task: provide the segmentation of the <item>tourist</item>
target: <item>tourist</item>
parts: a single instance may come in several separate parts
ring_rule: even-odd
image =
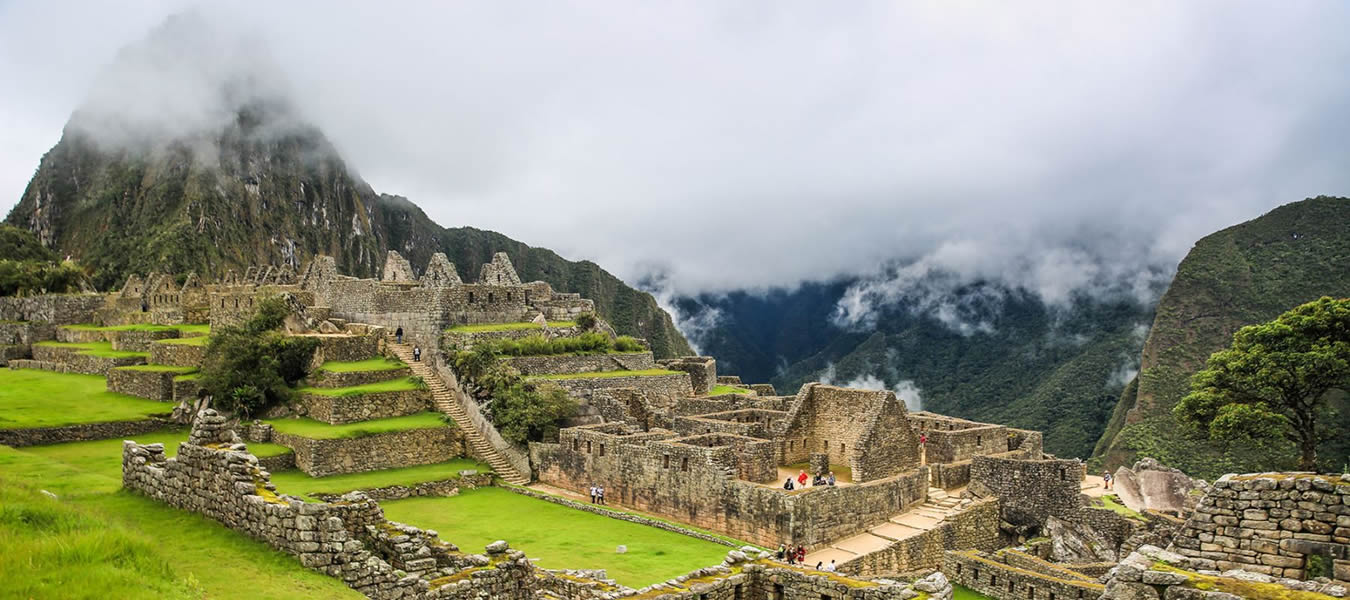
[[[785,544],[781,543],[776,553],[776,559],[780,561],[784,560],[787,552]]]
[[[819,486],[824,484],[824,477],[820,474],[816,474],[812,479],[812,486]]]
[[[594,484],[589,488],[589,492],[592,504],[597,504],[598,488]]]
[[[605,499],[604,497],[605,491],[603,486],[599,486],[597,489],[597,500],[599,504],[604,505],[605,503]]]
[[[415,346],[413,350],[413,360],[416,362],[420,362],[421,352],[420,347]]]
[[[836,572],[837,567],[834,559],[832,559],[829,565],[824,568],[825,571],[831,573]]]
[[[806,555],[806,551],[804,547],[799,545],[796,552],[796,559],[799,564],[804,564],[805,559]]]
[[[835,486],[837,481],[835,474],[833,472],[829,472],[827,479],[827,486]]]
[[[396,338],[396,343],[401,344],[403,343],[403,330],[401,327],[397,329],[395,334]]]
[[[1102,477],[1105,489],[1109,491],[1112,489],[1112,477],[1108,471],[1104,471]]]
[[[824,564],[820,561],[818,561],[815,567],[816,570],[821,570],[822,568],[822,564]]]
[[[788,477],[785,482],[782,488],[789,491],[794,490],[795,486],[792,478]]]
[[[797,478],[797,482],[799,486],[805,486],[808,480],[808,476],[805,471],[806,470],[801,470]]]

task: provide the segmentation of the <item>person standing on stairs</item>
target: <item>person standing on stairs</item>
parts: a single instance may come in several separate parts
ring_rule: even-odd
[[[421,351],[419,346],[414,346],[413,351],[413,358],[414,362],[420,362]]]
[[[400,327],[396,329],[395,335],[396,339],[396,343],[401,344],[403,343],[403,329]]]

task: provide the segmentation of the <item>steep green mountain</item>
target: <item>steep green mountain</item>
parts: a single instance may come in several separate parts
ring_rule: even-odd
[[[717,326],[697,338],[702,350],[717,357],[720,371],[735,372],[748,381],[771,380],[780,391],[795,391],[803,382],[826,378],[837,383],[864,383],[899,388],[905,380],[917,387],[925,409],[974,419],[1044,430],[1047,451],[1066,456],[1089,456],[1127,379],[1142,342],[1142,327],[1150,318],[1149,308],[1128,300],[1108,301],[1079,298],[1071,308],[1050,308],[1031,295],[988,284],[975,284],[957,293],[969,298],[1001,297],[969,317],[989,323],[989,330],[963,334],[927,315],[901,304],[884,308],[875,325],[861,330],[837,328],[830,319],[838,302],[853,281],[845,280],[758,295],[740,293],[679,301],[681,311],[716,310],[720,316]]]
[[[525,280],[546,280],[557,289],[595,299],[598,311],[621,332],[646,338],[660,357],[691,353],[690,346],[650,295],[632,288],[591,262],[568,262],[547,249],[534,248],[496,233],[469,228],[442,228],[406,198],[378,194],[350,170],[320,131],[302,122],[283,102],[251,102],[242,104],[233,120],[215,131],[141,144],[106,144],[81,128],[78,112],[55,147],[43,157],[38,170],[5,222],[33,232],[45,247],[61,255],[71,255],[92,272],[96,286],[105,290],[121,283],[130,273],[169,272],[183,275],[194,271],[209,278],[257,264],[290,264],[297,269],[316,253],[333,255],[344,274],[376,276],[388,249],[400,251],[420,269],[436,251],[445,252],[466,279],[477,277],[476,269],[496,251],[506,251]]]
[[[1189,377],[1201,368],[1210,354],[1229,345],[1233,333],[1242,326],[1269,321],[1291,308],[1324,295],[1350,296],[1350,198],[1318,197],[1282,206],[1256,219],[1223,230],[1201,239],[1180,264],[1173,282],[1160,301],[1143,353],[1137,382],[1122,395],[1095,453],[1111,466],[1132,462],[1137,456],[1151,456],[1194,475],[1212,477],[1227,472],[1245,472],[1290,468],[1297,453],[1284,443],[1219,445],[1181,432],[1170,411],[1189,390]],[[1343,436],[1318,449],[1328,469],[1340,469],[1350,458],[1346,451],[1350,440]],[[1342,421],[1347,416],[1343,400],[1338,400]]]

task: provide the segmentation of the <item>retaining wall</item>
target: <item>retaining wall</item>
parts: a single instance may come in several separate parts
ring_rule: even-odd
[[[378,434],[357,438],[327,439],[311,439],[277,431],[272,434],[272,441],[293,450],[297,468],[314,477],[437,463],[465,455],[464,442],[458,429],[451,426],[410,430]]]
[[[328,388],[349,387],[403,378],[411,376],[411,369],[406,367],[396,369],[373,371],[334,372],[318,370],[314,371],[307,379],[308,384],[315,387]]]
[[[184,373],[169,371],[148,371],[131,368],[114,368],[107,373],[107,387],[108,391],[159,401],[167,402],[174,400],[174,378]]]
[[[199,367],[203,364],[206,347],[202,345],[184,344],[173,344],[160,342],[149,344],[150,357],[149,362],[153,364],[160,364],[173,366],[194,367]]]
[[[383,418],[404,416],[426,411],[432,408],[430,392],[423,390],[407,390],[403,391],[375,392],[356,395],[336,396],[308,393],[299,394],[296,402],[310,418],[327,423],[337,425]]]
[[[502,360],[519,371],[523,375],[568,374],[622,370],[645,370],[657,368],[651,352],[637,352],[635,353],[618,353],[574,356],[570,355],[505,357]]]
[[[1065,573],[1063,577],[1057,577],[1013,566],[1000,561],[997,556],[972,550],[946,552],[941,571],[953,582],[999,600],[1074,600],[1099,598],[1105,589],[1104,585],[1084,580],[1071,572]]]
[[[168,410],[164,416],[132,421],[90,423],[52,427],[13,429],[0,429],[0,445],[19,447],[135,436],[175,426],[173,422],[167,419]]]

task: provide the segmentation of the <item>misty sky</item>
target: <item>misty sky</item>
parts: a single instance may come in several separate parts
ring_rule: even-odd
[[[940,269],[960,279],[1001,278],[1055,301],[1110,281],[1137,288],[1171,269],[1198,237],[1289,202],[1320,194],[1350,195],[1350,3],[1342,2],[1169,2],[671,2],[239,3],[199,10],[216,32],[191,40],[212,64],[195,70],[151,60],[105,75],[117,54],[191,2],[0,2],[0,209],[12,206],[74,109],[92,105],[170,121],[170,127],[192,122],[215,74],[252,65],[256,53],[268,53],[279,70],[268,79],[341,149],[349,165],[379,191],[409,196],[442,225],[487,227],[574,259],[591,258],[631,282],[655,271],[678,293],[776,285],[876,271],[889,260],[910,263],[909,270],[878,279],[876,285],[916,280],[916,270]]]

